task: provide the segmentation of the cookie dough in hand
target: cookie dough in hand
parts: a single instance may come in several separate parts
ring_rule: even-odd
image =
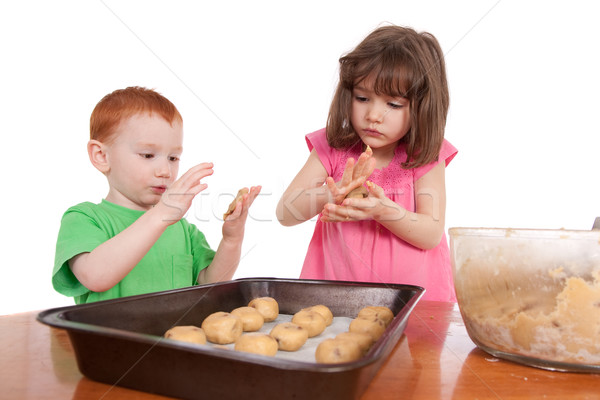
[[[348,193],[345,198],[364,198],[368,197],[368,190],[363,186],[359,186]]]
[[[228,208],[228,210],[224,213],[223,217],[223,221],[224,220],[230,215],[233,213],[238,203],[239,202],[243,200],[244,195],[249,193],[249,191],[247,188],[243,188],[238,191],[238,192],[235,198],[231,203]]]

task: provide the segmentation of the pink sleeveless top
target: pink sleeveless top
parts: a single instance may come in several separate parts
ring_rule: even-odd
[[[426,291],[423,300],[456,301],[454,290],[447,240],[445,234],[438,246],[430,250],[422,250],[407,243],[373,220],[338,223],[323,223],[319,219],[316,223],[315,230],[307,251],[300,278],[305,279],[340,280],[368,282],[410,284],[424,287]],[[415,211],[414,182],[424,175],[438,163],[443,161],[447,166],[458,152],[448,141],[444,140],[438,160],[430,164],[412,169],[403,169],[400,164],[406,160],[405,145],[397,146],[394,158],[386,168],[375,170],[369,179],[384,189],[386,196],[410,211]],[[337,182],[341,179],[346,161],[350,157],[357,159],[362,150],[362,142],[348,150],[340,150],[329,147],[326,139],[325,128],[305,136],[310,150],[315,149],[328,174]]]

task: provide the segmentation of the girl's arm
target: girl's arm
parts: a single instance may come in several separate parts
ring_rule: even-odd
[[[376,185],[371,186],[369,197],[362,199],[347,199],[339,206],[332,204],[325,205],[322,220],[326,222],[338,222],[354,220],[373,219],[378,222],[400,238],[421,249],[432,249],[440,243],[445,229],[445,207],[446,203],[445,184],[445,162],[441,162],[415,182],[415,212],[410,212],[385,196],[382,188]]]
[[[260,192],[261,186],[250,188],[249,193],[244,195],[241,201],[238,202],[233,213],[226,218],[223,224],[223,236],[212,262],[208,267],[200,271],[198,278],[198,283],[202,284],[230,280],[233,276],[240,262],[242,245],[245,227],[249,209],[251,205]]]
[[[315,150],[313,148],[306,163],[283,194],[278,204],[276,213],[280,223],[285,226],[292,226],[310,219],[322,211],[325,204],[330,203],[340,204],[349,192],[363,184],[373,171],[375,166],[375,160],[370,149],[361,155],[356,163],[352,157],[347,160],[342,178],[338,183],[334,182],[333,178],[329,177]]]
[[[90,252],[80,254],[69,260],[69,265],[73,273],[80,283],[91,291],[100,292],[108,290],[118,283],[134,268],[150,249],[166,229],[170,225],[180,220],[185,214],[191,205],[193,198],[208,186],[200,182],[201,179],[213,173],[212,163],[204,163],[193,167],[175,182],[171,186],[163,195],[158,203],[146,212],[127,228],[112,238],[103,243]]]
[[[308,220],[318,214],[322,210],[324,205],[333,200],[328,189],[324,184],[328,174],[325,168],[321,162],[315,150],[313,148],[305,164],[301,169],[283,194],[277,206],[276,215],[280,223],[285,226],[292,226]]]

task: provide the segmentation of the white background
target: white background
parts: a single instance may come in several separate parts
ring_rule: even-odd
[[[104,177],[90,165],[86,151],[90,112],[102,96],[116,89],[137,84],[156,89],[175,103],[184,117],[184,155],[180,172],[201,161],[215,162],[215,174],[206,180],[210,188],[198,197],[187,217],[199,226],[215,249],[220,239],[221,214],[239,187],[260,184],[264,190],[251,209],[242,261],[235,278],[254,276],[297,277],[315,221],[290,228],[281,227],[273,214],[280,195],[309,155],[303,135],[323,127],[337,78],[337,59],[385,21],[434,33],[445,52],[452,103],[445,135],[460,151],[447,170],[447,226],[473,226],[588,229],[600,211],[598,172],[600,67],[598,11],[593,1],[568,1],[304,1],[299,3],[250,1],[205,2],[191,1],[53,1],[2,2],[0,6],[0,86],[2,194],[2,278],[0,282],[0,315],[72,304],[72,300],[54,292],[51,283],[55,241],[62,213],[70,206],[83,201],[98,202],[108,192]]]

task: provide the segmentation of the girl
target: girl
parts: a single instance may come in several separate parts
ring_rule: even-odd
[[[445,233],[445,167],[458,152],[443,137],[449,101],[443,54],[437,41],[432,35],[397,26],[385,26],[374,31],[351,52],[340,59],[340,78],[330,109],[326,128],[307,135],[306,140],[311,152],[307,161],[281,197],[277,210],[278,220],[287,227],[308,220],[320,213],[300,277],[306,279],[344,280],[412,284],[426,287],[425,300],[455,301],[449,254]],[[364,197],[347,196],[352,190],[365,186]]]

